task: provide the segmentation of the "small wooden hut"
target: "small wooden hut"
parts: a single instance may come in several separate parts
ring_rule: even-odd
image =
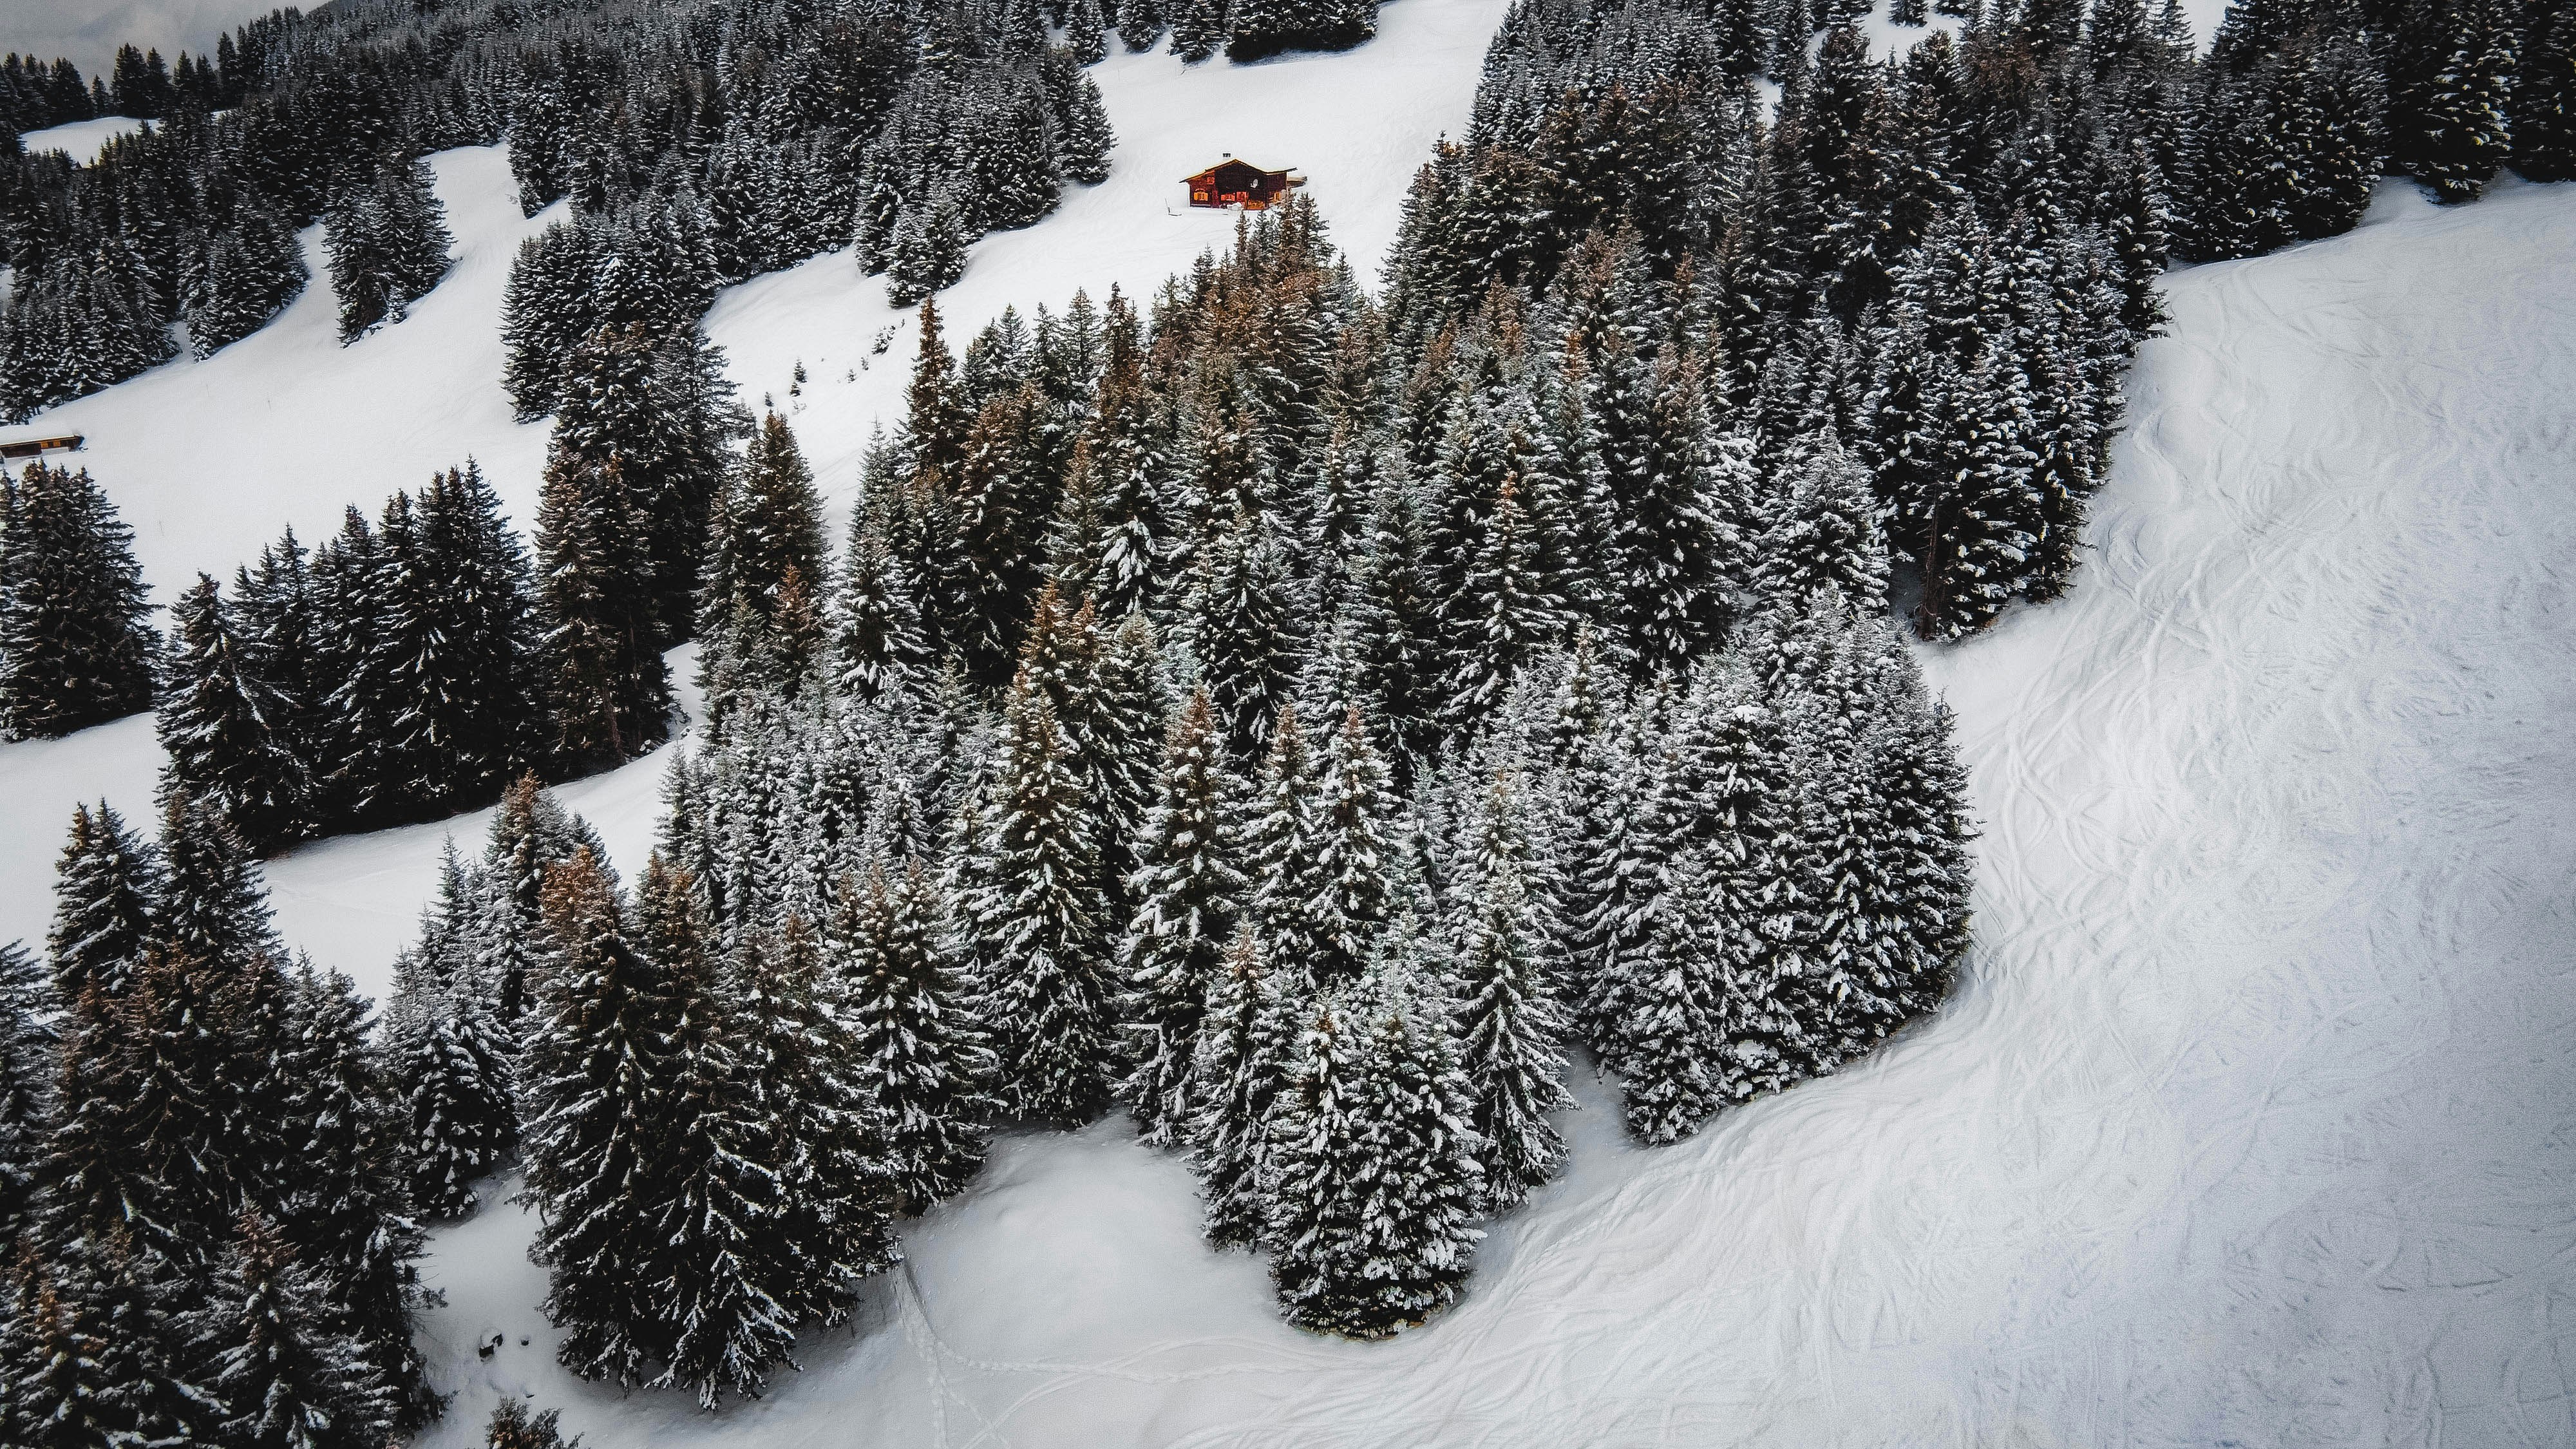
[[[1267,170],[1230,156],[1218,164],[1185,179],[1189,192],[1189,204],[1195,207],[1221,208],[1236,206],[1257,211],[1279,203],[1290,189],[1304,185],[1305,177],[1291,170]]]

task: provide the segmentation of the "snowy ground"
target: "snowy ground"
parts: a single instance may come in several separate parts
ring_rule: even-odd
[[[111,116],[68,123],[44,129],[19,133],[22,148],[27,154],[35,155],[50,151],[63,151],[75,165],[92,165],[108,141],[139,130],[144,123],[126,117]]]
[[[2507,186],[2479,206],[2441,213],[2395,187],[2356,235],[2174,278],[2174,337],[2149,346],[2077,594],[1929,661],[1960,716],[1984,836],[1976,960],[1952,1008],[1857,1071],[1736,1112],[1693,1143],[1649,1153],[1622,1144],[1597,1089],[1577,1117],[1573,1171],[1494,1233],[1471,1298],[1446,1319],[1387,1346],[1321,1343],[1276,1324],[1254,1262],[1199,1248],[1186,1173],[1124,1140],[1122,1125],[1009,1141],[974,1194],[907,1234],[912,1268],[884,1285],[858,1335],[817,1343],[771,1397],[710,1420],[668,1394],[618,1399],[552,1368],[521,1214],[504,1208],[441,1238],[430,1276],[452,1295],[432,1324],[460,1399],[432,1443],[465,1444],[495,1392],[534,1392],[600,1445],[1005,1444],[2562,1445],[2576,1441],[2576,1120],[2569,1113],[2576,1037],[2576,654],[2567,561],[2575,557],[2576,187]],[[507,1332],[488,1364],[462,1346]]]
[[[688,1444],[2567,1444],[2576,1440],[2576,1122],[2570,1119],[2576,957],[2576,650],[2565,561],[2576,556],[2576,187],[2507,186],[2477,206],[2441,213],[2395,187],[2354,236],[2174,277],[2175,336],[2149,346],[2077,593],[1928,661],[1958,711],[1982,819],[1978,955],[1957,1001],[1937,1020],[1850,1074],[1738,1112],[1689,1145],[1632,1150],[1589,1086],[1572,1173],[1495,1231],[1469,1302],[1393,1345],[1325,1344],[1277,1324],[1256,1263],[1200,1249],[1186,1173],[1122,1140],[1121,1126],[1006,1142],[975,1192],[907,1234],[910,1270],[882,1284],[857,1334],[817,1343],[768,1399],[708,1420],[670,1394],[618,1400],[552,1369],[520,1214],[504,1209],[440,1236],[430,1272],[451,1298],[427,1330],[457,1405],[429,1442],[471,1443],[494,1393],[536,1391],[599,1449]],[[523,234],[497,152],[437,158],[464,259],[411,321],[345,351],[331,343],[325,288],[259,337],[69,406],[161,589],[238,561],[290,519],[307,532],[473,451],[525,518],[543,431],[510,424],[497,387],[499,278]],[[1340,240],[1373,272],[1407,174],[1437,131],[1461,127],[1492,0],[1399,0],[1370,48],[1234,71],[1120,56],[1099,72],[1122,143],[1116,178],[1028,232],[988,239],[944,307],[963,331],[1002,305],[1153,283],[1229,223],[1158,210],[1214,151],[1305,168]],[[754,401],[808,364],[799,428],[837,500],[911,339],[847,380],[890,312],[843,255],[736,289],[710,319]],[[144,719],[0,753],[0,938],[42,936],[53,855],[73,799],[102,795],[147,816],[154,750]],[[268,869],[288,938],[381,991],[446,827],[327,841]],[[569,789],[630,867],[649,838],[658,760]],[[463,1347],[508,1333],[488,1363]]]

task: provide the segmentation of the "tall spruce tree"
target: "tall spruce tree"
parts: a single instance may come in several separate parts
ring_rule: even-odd
[[[1052,707],[1026,672],[1013,689],[1006,721],[1007,743],[995,775],[990,806],[994,832],[988,877],[967,907],[974,915],[972,930],[987,952],[979,962],[986,1017],[999,1060],[998,1093],[1007,1110],[1023,1118],[1072,1125],[1090,1121],[1108,1102],[1111,1048],[1104,932],[1107,910],[1083,790]]]
[[[0,479],[0,729],[12,737],[54,737],[141,710],[151,703],[153,641],[146,590],[132,552],[133,536],[89,474],[34,464],[14,481]]]
[[[826,942],[839,967],[841,1000],[852,1040],[852,1069],[882,1122],[900,1210],[915,1214],[962,1191],[982,1161],[985,1147],[978,1121],[985,1106],[982,1089],[997,1067],[972,1012],[973,1003],[945,941],[936,881],[917,858],[907,859],[892,880],[882,860],[872,861],[864,879],[844,878]]]
[[[524,1048],[527,1195],[542,1217],[531,1255],[551,1269],[545,1313],[564,1332],[557,1358],[579,1375],[632,1386],[649,1380],[670,1332],[654,1295],[653,1178],[663,1166],[675,1012],[664,966],[639,945],[620,892],[587,848],[545,872],[542,902],[551,953]],[[686,947],[676,934],[689,929],[684,888],[656,878],[648,889],[646,931],[669,957]]]
[[[1161,1145],[1187,1136],[1197,1107],[1190,1094],[1193,1065],[1211,994],[1227,967],[1225,952],[1244,902],[1246,878],[1237,864],[1226,821],[1236,789],[1229,776],[1212,706],[1204,689],[1194,690],[1167,733],[1157,796],[1138,839],[1132,889],[1138,901],[1119,957],[1126,988],[1119,1014],[1125,1024],[1127,1072],[1120,1093],[1146,1142]]]

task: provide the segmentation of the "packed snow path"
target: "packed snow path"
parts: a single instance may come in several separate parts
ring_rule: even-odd
[[[459,1397],[436,1442],[468,1443],[497,1391],[534,1392],[600,1445],[1012,1444],[2565,1445],[2576,1434],[2576,792],[2576,411],[2576,187],[2508,186],[2477,206],[2439,213],[2396,186],[2354,236],[2174,277],[2172,338],[2149,345],[2077,592],[1928,661],[1958,711],[1982,821],[1976,955],[1953,1005],[1855,1071],[1737,1111],[1692,1143],[1652,1152],[1620,1143],[1604,1093],[1588,1087],[1572,1174],[1493,1232],[1471,1298],[1445,1319],[1384,1346],[1316,1341],[1276,1323],[1255,1261],[1199,1248],[1187,1174],[1106,1123],[1079,1135],[1011,1138],[974,1192],[906,1235],[912,1267],[882,1284],[857,1336],[816,1342],[768,1399],[704,1418],[675,1394],[616,1398],[552,1368],[521,1214],[505,1208],[441,1237],[429,1277],[451,1295],[431,1329]],[[464,1350],[498,1331],[510,1338],[488,1363]]]

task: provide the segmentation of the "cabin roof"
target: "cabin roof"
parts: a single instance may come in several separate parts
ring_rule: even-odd
[[[1265,168],[1238,158],[1228,158],[1181,179],[1185,184],[1210,176],[1229,167],[1239,167],[1266,175],[1285,176],[1291,168]]]
[[[22,425],[16,427],[0,428],[0,447],[46,444],[77,445],[84,436],[76,430],[58,425]]]

